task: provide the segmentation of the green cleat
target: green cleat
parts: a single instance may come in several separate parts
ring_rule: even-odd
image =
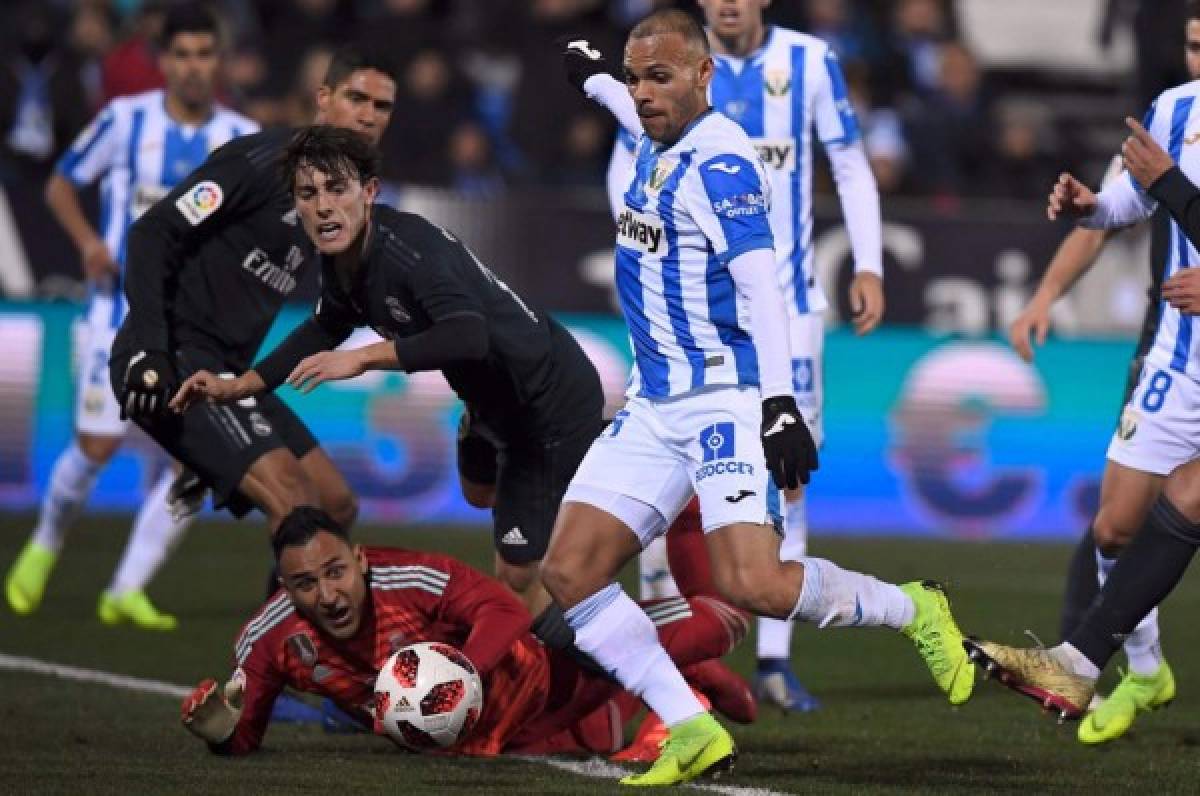
[[[118,595],[108,591],[101,593],[97,608],[97,614],[104,624],[114,626],[128,621],[140,629],[162,631],[171,631],[177,628],[177,620],[174,616],[160,612],[151,602],[143,591],[133,590]]]
[[[668,739],[663,742],[659,758],[646,772],[627,776],[620,781],[622,785],[640,787],[669,786],[688,782],[705,775],[714,779],[732,770],[737,757],[736,747],[730,734],[707,712],[670,728]]]
[[[1176,695],[1175,679],[1169,665],[1164,661],[1156,672],[1150,675],[1126,674],[1108,698],[1095,710],[1088,712],[1078,729],[1077,736],[1080,742],[1091,745],[1105,743],[1119,738],[1128,730],[1139,713],[1151,711],[1168,705]]]
[[[900,631],[916,644],[918,651],[933,675],[938,686],[947,696],[952,705],[964,704],[971,695],[974,684],[974,666],[963,648],[963,637],[950,611],[944,588],[933,580],[903,584],[899,588],[913,600],[916,610],[912,621]]]
[[[43,597],[46,585],[57,561],[57,553],[30,540],[25,546],[11,568],[5,582],[5,592],[8,603],[13,612],[19,615],[29,615],[38,608]]]

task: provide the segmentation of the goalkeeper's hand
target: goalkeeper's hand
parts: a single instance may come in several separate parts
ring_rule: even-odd
[[[555,43],[561,46],[568,82],[584,94],[584,83],[594,75],[608,72],[608,65],[602,54],[583,36],[565,36],[556,39]]]
[[[778,489],[794,489],[809,482],[811,471],[816,470],[818,465],[817,447],[792,395],[774,396],[763,401],[761,435],[766,464]]]
[[[183,702],[181,714],[183,726],[202,740],[215,745],[222,744],[232,736],[242,713],[243,705],[243,684],[235,678],[221,686],[212,678],[202,681]]]

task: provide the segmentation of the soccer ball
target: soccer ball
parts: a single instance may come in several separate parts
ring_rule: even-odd
[[[375,685],[374,704],[376,726],[397,743],[413,751],[450,747],[468,734],[480,716],[483,703],[483,686],[475,667],[461,651],[445,643],[423,642],[404,647],[390,657],[379,672]]]

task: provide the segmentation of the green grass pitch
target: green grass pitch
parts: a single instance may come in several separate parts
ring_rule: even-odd
[[[1200,593],[1193,577],[1170,599],[1163,612],[1165,648],[1180,681],[1180,697],[1173,708],[1141,718],[1128,738],[1101,749],[1083,748],[1074,738],[1074,724],[1060,727],[1029,703],[992,683],[980,682],[972,702],[956,710],[943,701],[905,638],[885,630],[797,631],[794,656],[802,676],[826,706],[820,713],[786,718],[765,707],[757,725],[732,728],[743,752],[736,773],[724,785],[797,793],[1086,792],[1196,792],[1200,719],[1194,712],[1195,663],[1200,663],[1200,626],[1194,620]],[[361,736],[328,736],[317,728],[273,727],[260,754],[231,761],[214,758],[179,725],[176,700],[24,673],[0,671],[0,790],[6,793],[455,793],[615,793],[614,784],[519,760],[452,760],[400,754],[382,740]],[[128,526],[124,520],[88,518],[74,530],[41,610],[33,618],[19,618],[0,607],[0,652],[186,685],[228,673],[232,638],[259,598],[269,558],[261,524],[198,524],[150,590],[158,603],[181,618],[180,630],[165,635],[102,627],[94,616],[95,600],[112,572]],[[815,538],[814,553],[894,581],[931,577],[949,583],[954,610],[965,632],[1023,644],[1026,627],[1052,642],[1068,551],[1065,546],[896,540],[836,540]],[[359,531],[361,541],[443,550],[485,567],[492,556],[486,534],[452,529],[399,530],[374,527]],[[0,519],[0,564],[5,570],[29,531],[30,517]],[[731,656],[733,665],[745,674],[752,667],[752,638]]]

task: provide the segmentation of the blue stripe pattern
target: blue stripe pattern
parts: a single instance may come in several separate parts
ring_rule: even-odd
[[[114,282],[114,298],[110,322],[113,329],[119,326],[125,314],[125,302],[120,299],[123,289],[128,233],[131,222],[132,195],[127,197],[122,208],[121,230],[117,252],[118,274]],[[131,192],[136,189],[138,178],[138,154],[145,121],[145,109],[138,109],[133,113],[130,137],[128,141],[127,160],[129,171],[129,184]]]
[[[750,335],[740,327],[737,316],[736,289],[731,273],[712,249],[710,241],[706,273],[706,281],[710,319],[717,331],[721,342],[733,350],[739,385],[756,386],[760,383],[756,351]]]
[[[793,245],[791,255],[794,300],[799,313],[805,314],[809,311],[807,275],[804,269],[806,251],[803,234],[806,218],[801,214],[804,159],[799,150],[809,123],[806,112],[805,95],[806,67],[806,47],[798,46],[791,49],[792,85],[791,95],[792,113],[791,135],[795,143],[795,167],[791,173],[792,221],[792,237]]]
[[[1168,151],[1173,161],[1178,162],[1181,156],[1184,136],[1194,101],[1194,97],[1182,97],[1177,99],[1173,108]],[[1178,333],[1170,366],[1173,371],[1185,372],[1191,348],[1193,321],[1192,316],[1178,313]],[[1179,269],[1190,267],[1188,255],[1189,244],[1182,230],[1176,222],[1172,220]]]
[[[829,51],[825,57],[825,65],[832,87],[833,97],[838,113],[842,129],[842,136],[835,140],[822,142],[828,145],[835,144],[846,144],[857,140],[860,136],[859,127],[854,109],[849,99],[846,83],[836,56],[833,52]]]
[[[685,152],[673,172],[666,180],[660,192],[657,211],[664,224],[664,234],[668,251],[661,261],[664,298],[668,315],[676,341],[685,355],[691,367],[691,388],[703,387],[704,381],[705,359],[692,334],[683,300],[678,241],[678,231],[673,222],[672,210],[679,185],[694,157],[694,152]]]
[[[641,277],[641,252],[617,244],[615,259],[615,281],[621,306],[632,340],[636,368],[641,381],[640,394],[657,396],[669,394],[668,362],[651,333],[651,325],[646,312]],[[625,202],[631,208],[639,212],[643,211],[648,201],[644,187],[652,175],[656,160],[650,139],[643,137],[635,165],[635,177],[625,195]]]
[[[111,109],[107,109],[102,114],[103,118],[98,123],[91,138],[81,147],[77,149],[73,147],[65,152],[56,165],[56,170],[77,185],[82,182],[73,173],[75,169],[104,137],[112,127],[114,123],[114,115]]]

